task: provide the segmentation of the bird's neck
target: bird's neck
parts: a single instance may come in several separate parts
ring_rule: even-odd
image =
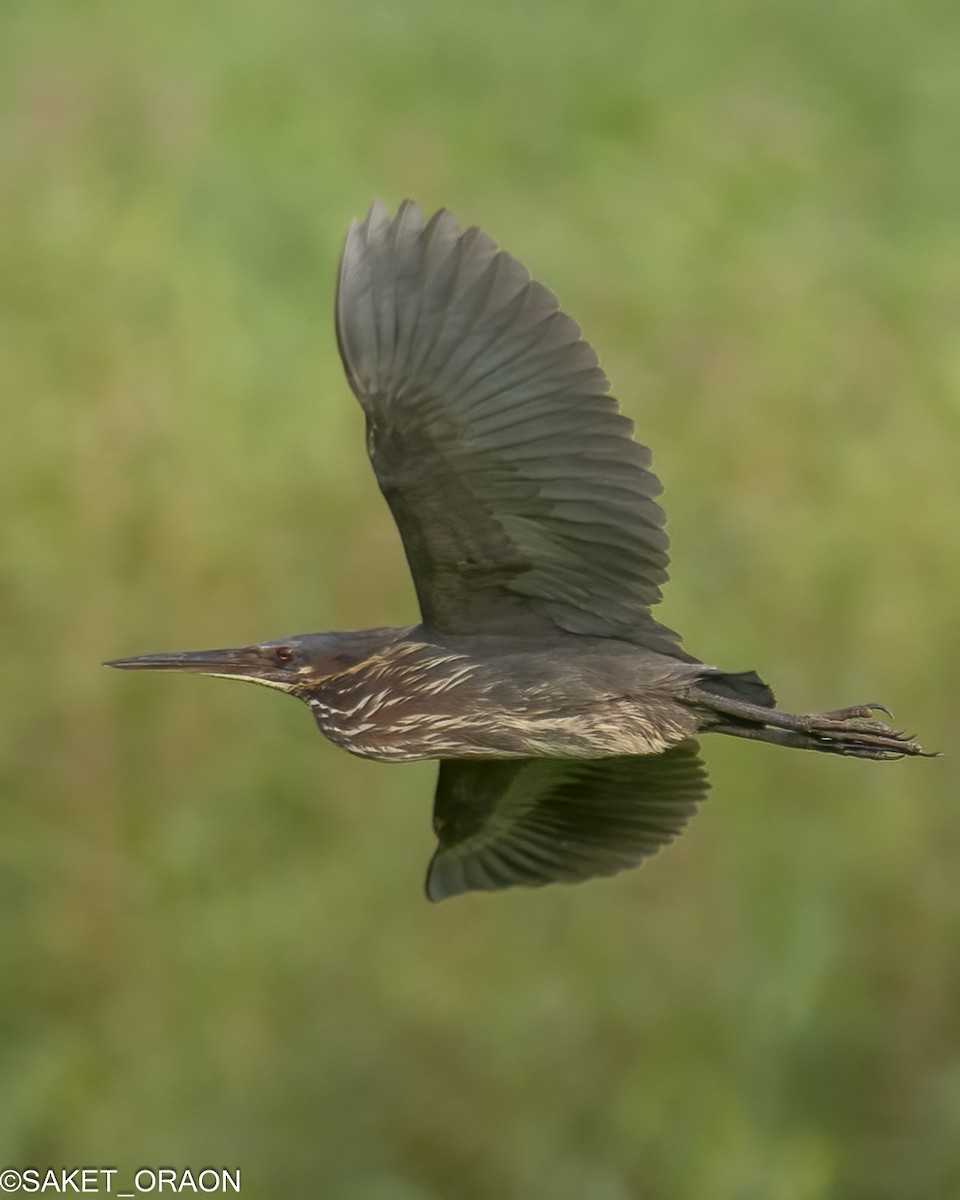
[[[408,745],[404,732],[412,719],[413,725],[430,699],[456,687],[467,679],[475,667],[468,656],[416,638],[417,631],[391,631],[397,636],[381,640],[378,646],[329,677],[306,698],[322,732],[335,743],[361,756],[391,759],[434,757]]]

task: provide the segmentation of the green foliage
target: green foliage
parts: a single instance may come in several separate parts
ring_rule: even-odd
[[[245,0],[124,4],[49,0],[0,11],[0,619],[5,636],[0,736],[4,836],[0,839],[0,1161],[242,1166],[245,1195],[375,1200],[943,1200],[960,1194],[960,924],[958,795],[960,460],[959,14],[936,0],[552,3]],[[344,226],[378,194],[395,204],[406,194],[485,226],[559,293],[597,347],[664,480],[677,563],[663,615],[707,661],[760,669],[795,711],[879,699],[944,759],[882,766],[707,739],[714,795],[683,840],[641,871],[611,882],[426,906],[419,889],[428,853],[432,769],[359,763],[320,741],[305,710],[266,692],[203,680],[112,675],[97,664],[118,654],[241,643],[308,629],[403,623],[416,613],[399,545],[363,456],[360,415],[342,379],[332,334],[331,285]]]

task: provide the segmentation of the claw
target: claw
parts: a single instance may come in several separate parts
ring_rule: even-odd
[[[892,719],[894,714],[885,706],[877,703],[867,703],[829,711],[818,715],[824,718],[834,721],[844,721],[868,718],[875,712],[881,712]]]

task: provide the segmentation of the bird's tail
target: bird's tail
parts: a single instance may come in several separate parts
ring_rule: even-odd
[[[772,692],[751,672],[744,676],[720,675],[704,678],[688,693],[687,702],[701,711],[704,731],[717,732],[783,746],[876,760],[892,760],[910,756],[930,757],[912,737],[876,719],[873,714],[879,712],[891,715],[883,705],[865,704],[823,713],[793,714],[776,709]],[[757,702],[748,695],[758,685],[769,694],[769,703]]]

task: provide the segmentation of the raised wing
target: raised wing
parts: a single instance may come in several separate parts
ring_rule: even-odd
[[[426,888],[429,899],[437,901],[471,890],[495,890],[517,885],[536,886],[556,881],[575,882],[633,867],[679,834],[710,786],[694,740],[688,740],[658,756],[597,759],[451,760],[441,762],[434,809],[434,828],[440,843],[428,870]]]
[[[654,500],[662,488],[649,468],[650,452],[632,440],[633,424],[620,413],[595,354],[551,292],[531,279],[526,269],[475,227],[463,233],[455,217],[442,209],[426,225],[418,206],[406,200],[393,220],[380,202],[349,229],[341,261],[336,308],[338,340],[349,382],[366,413],[369,453],[380,485],[400,529],[426,627],[446,634],[556,627],[574,633],[623,638],[684,659],[678,636],[655,621],[649,610],[660,598],[668,561],[663,512]]]

